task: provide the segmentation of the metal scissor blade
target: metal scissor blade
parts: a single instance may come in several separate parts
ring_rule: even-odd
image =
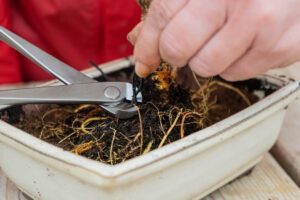
[[[114,105],[102,107],[104,110],[109,109],[109,112],[114,114],[114,116],[116,116],[121,119],[127,119],[132,117],[136,115],[137,115],[138,111],[138,107],[127,103],[128,102],[122,102],[117,105]]]
[[[85,83],[98,82],[78,71],[66,64],[47,53],[32,44],[20,37],[1,26],[0,27],[0,40],[4,42],[32,61],[45,70],[54,76],[62,82],[66,84],[74,84]]]
[[[71,85],[55,86],[21,89],[12,90],[0,91],[0,104],[4,105],[17,104],[45,103],[58,103],[62,104],[83,103],[95,103],[107,106],[107,107],[112,109],[114,106],[117,110],[119,104],[126,100],[131,100],[131,93],[128,94],[129,89],[132,88],[132,85],[128,83],[114,82],[106,82],[102,83],[76,84]],[[124,107],[122,110],[126,109]]]

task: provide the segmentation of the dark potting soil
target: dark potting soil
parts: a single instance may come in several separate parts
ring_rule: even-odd
[[[1,119],[41,139],[66,150],[82,156],[112,165],[120,163],[132,158],[136,157],[185,137],[197,131],[210,126],[246,108],[257,101],[259,98],[252,93],[256,90],[260,90],[264,89],[261,81],[254,79],[245,82],[229,83],[220,78],[208,79],[199,79],[202,89],[192,92],[177,84],[171,73],[162,70],[153,74],[148,78],[142,81],[138,79],[143,98],[143,103],[135,104],[139,109],[139,115],[127,120],[118,119],[108,115],[97,105],[33,105],[13,106],[1,112]],[[129,81],[133,80],[133,68],[129,68],[121,71],[106,75],[105,78],[99,76],[98,81]],[[267,93],[272,92],[269,89]]]

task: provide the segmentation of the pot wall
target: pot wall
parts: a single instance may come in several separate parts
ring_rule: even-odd
[[[80,200],[84,199],[95,200],[103,199],[108,200],[113,199],[134,200],[172,199],[177,200],[191,199],[195,197],[199,198],[204,196],[251,168],[260,160],[262,156],[274,143],[278,135],[279,130],[286,110],[281,110],[265,120],[258,123],[235,134],[231,131],[222,133],[212,140],[208,140],[181,153],[187,158],[166,168],[157,170],[157,171],[136,181],[132,182],[128,179],[127,184],[120,184],[111,182],[110,187],[97,187],[86,180],[77,178],[68,174],[68,169],[73,167],[65,165],[63,168],[58,169],[40,161],[45,158],[38,158],[33,153],[24,154],[24,151],[19,151],[16,144],[12,141],[5,141],[8,139],[0,137],[3,142],[0,146],[1,157],[1,168],[11,180],[30,196],[35,199],[52,200],[62,199],[67,200]],[[158,163],[150,167],[157,167]],[[248,126],[245,123],[241,128]],[[169,162],[167,159],[162,162]]]

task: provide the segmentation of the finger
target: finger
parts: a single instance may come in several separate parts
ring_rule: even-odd
[[[223,78],[229,81],[235,81],[248,79],[265,72],[269,69],[275,68],[285,64],[289,60],[292,55],[293,50],[291,48],[291,37],[287,31],[277,31],[275,27],[265,28],[264,30],[255,36],[256,37],[251,49],[243,56],[223,72],[220,74]],[[271,34],[271,30],[273,30],[275,34]]]
[[[160,41],[160,53],[162,58],[169,63],[176,66],[185,66],[188,62],[197,52],[224,24],[226,17],[226,7],[224,1],[214,0],[190,0],[186,5],[172,20],[167,26],[164,30],[161,36]]]
[[[134,56],[136,63],[136,71],[138,75],[144,77],[153,71],[159,66],[161,58],[159,52],[159,40],[161,33],[166,26],[169,22],[175,15],[177,13],[182,9],[189,0],[154,0],[151,5],[140,34],[136,42],[134,50]]]
[[[251,78],[255,76],[263,73],[269,69],[274,68],[280,66],[281,60],[279,59],[277,54],[275,54],[264,52],[259,51],[255,49],[253,49],[246,53],[243,57],[230,67],[223,72],[220,76],[226,80],[231,81],[236,81],[245,80]]]
[[[246,52],[251,46],[255,37],[255,26],[249,26],[249,24],[242,23],[240,24],[233,23],[228,19],[228,23],[213,37],[210,40],[189,62],[189,65],[194,72],[202,77],[208,77],[217,75],[221,73],[235,62],[246,53]]]
[[[138,37],[139,37],[141,31],[143,26],[143,22],[138,23],[133,29],[132,29],[130,33],[128,33],[127,38],[130,43],[134,46]]]

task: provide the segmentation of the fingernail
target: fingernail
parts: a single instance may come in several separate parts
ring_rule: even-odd
[[[144,78],[148,76],[151,72],[149,68],[150,67],[148,67],[142,63],[137,61],[136,63],[135,61],[135,71],[138,76],[142,78]]]

